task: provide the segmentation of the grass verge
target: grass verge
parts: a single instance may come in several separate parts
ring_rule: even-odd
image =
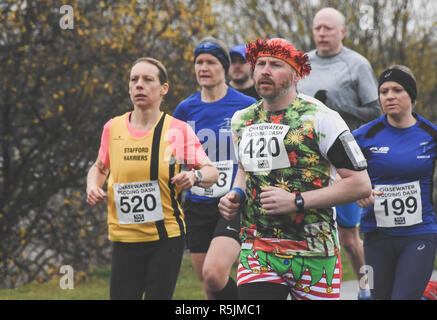
[[[0,290],[0,300],[107,300],[109,296],[109,284],[110,268],[109,267],[101,267],[97,268],[84,280],[74,284],[74,289],[61,289],[60,284],[60,277],[58,276],[47,282],[43,283],[31,283],[15,289],[4,289]],[[174,300],[203,300],[204,296],[201,284],[196,275],[192,265],[190,256],[187,251],[184,255],[180,272],[174,295]],[[346,259],[343,251],[342,254],[342,281],[355,280],[355,276],[347,258]],[[236,270],[236,263],[232,271],[232,275],[235,280]],[[435,268],[437,269],[437,258]]]

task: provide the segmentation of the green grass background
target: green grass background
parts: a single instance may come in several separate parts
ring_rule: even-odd
[[[109,296],[109,282],[110,268],[109,267],[100,267],[93,270],[86,280],[79,281],[75,281],[74,285],[74,289],[60,289],[60,278],[56,277],[49,281],[44,283],[31,283],[15,289],[4,289],[0,290],[0,300],[107,300]],[[204,300],[201,283],[198,280],[192,265],[189,253],[185,252],[173,299],[178,300]],[[342,281],[355,280],[355,276],[347,258],[342,250]],[[232,275],[235,280],[236,272],[236,262],[232,271]],[[437,258],[435,268],[437,269]]]

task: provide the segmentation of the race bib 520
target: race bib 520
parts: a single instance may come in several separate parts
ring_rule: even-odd
[[[123,183],[114,183],[114,198],[116,205],[117,213],[119,224],[134,224],[158,221],[164,219],[159,185],[157,181],[149,181],[145,182]]]

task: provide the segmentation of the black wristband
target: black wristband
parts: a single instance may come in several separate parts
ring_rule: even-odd
[[[295,205],[298,210],[296,211],[299,213],[303,213],[304,211],[304,200],[301,194],[302,193],[296,193],[295,196]]]

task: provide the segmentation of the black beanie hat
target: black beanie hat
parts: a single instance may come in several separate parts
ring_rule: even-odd
[[[396,68],[390,67],[381,73],[379,80],[378,90],[384,82],[392,81],[396,82],[402,86],[406,90],[410,97],[413,103],[414,103],[417,97],[417,91],[416,82],[412,76],[405,72],[401,70]]]

